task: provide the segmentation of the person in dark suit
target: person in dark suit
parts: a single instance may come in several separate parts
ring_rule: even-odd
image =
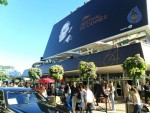
[[[145,99],[145,103],[148,103],[148,97],[150,97],[149,86],[150,88],[148,80],[144,86]]]
[[[72,82],[71,87],[71,101],[72,109],[73,113],[75,113],[76,104],[75,99],[76,101],[76,95],[78,92],[78,88],[77,90],[76,83],[74,82]]]

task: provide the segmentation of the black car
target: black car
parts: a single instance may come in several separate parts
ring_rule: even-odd
[[[42,96],[41,94],[34,90],[29,88],[15,87],[3,87],[5,88],[0,88],[0,113],[70,113],[70,111],[68,109],[61,105],[56,105],[55,107],[50,105],[49,104],[48,99]]]

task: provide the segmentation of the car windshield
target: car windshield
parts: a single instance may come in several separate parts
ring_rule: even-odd
[[[38,102],[41,101],[39,102],[43,101],[47,101],[46,100],[42,95],[37,92],[33,91],[10,91],[8,92],[7,93],[7,101],[9,105],[20,104],[26,104]]]

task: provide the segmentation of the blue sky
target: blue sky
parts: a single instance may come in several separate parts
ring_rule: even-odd
[[[53,26],[54,24],[70,14],[70,11],[73,11],[77,9],[77,7],[81,6],[85,3],[83,2],[87,2],[90,0],[8,0],[8,6],[4,6],[0,5],[0,65],[9,65],[13,66],[19,71],[22,73],[24,69],[30,68],[32,64],[38,61],[40,61],[40,57],[42,57]]]
[[[0,5],[0,65],[10,65],[15,67],[15,69],[21,72],[25,69],[30,68],[32,64],[38,61],[40,61],[40,57],[42,57],[52,28],[54,24],[62,19],[69,14],[70,14],[70,11],[74,11],[79,6],[81,6],[86,2],[90,0],[62,0],[64,1],[58,0],[8,0],[8,6],[4,6]]]

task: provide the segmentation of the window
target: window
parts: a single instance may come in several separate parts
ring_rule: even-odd
[[[18,104],[22,104],[35,103],[39,101],[45,101],[47,100],[38,93],[33,91],[10,91],[8,92],[7,93],[7,100],[9,105]]]

